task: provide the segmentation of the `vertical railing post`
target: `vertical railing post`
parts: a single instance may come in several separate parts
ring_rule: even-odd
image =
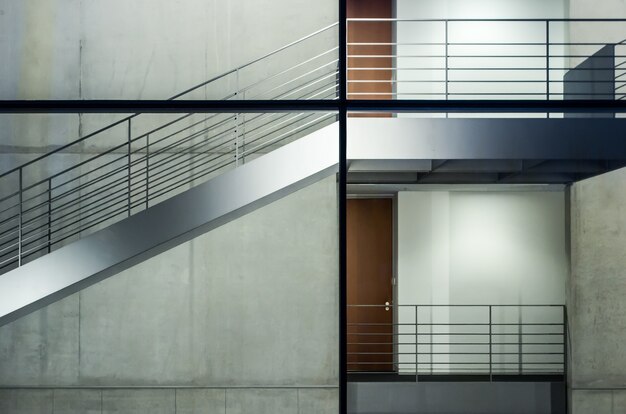
[[[50,253],[51,251],[51,243],[52,245],[51,236],[52,208],[52,178],[48,178],[48,210],[47,217],[48,215],[47,233],[47,237],[48,241],[47,246],[47,252]]]
[[[444,36],[445,48],[445,100],[448,101],[449,99],[449,88],[448,84],[449,80],[449,60],[448,62],[449,54],[449,49],[448,51],[449,41],[448,20],[445,20],[445,32]],[[446,115],[447,117],[447,112]]]
[[[546,20],[546,100],[550,100],[551,95],[550,90],[550,20]],[[548,115],[549,118],[549,112]]]
[[[238,129],[239,123],[239,114],[235,114],[234,123],[235,147],[235,156],[234,154],[235,162],[235,167],[238,167],[239,163],[239,133]]]
[[[522,307],[520,306],[517,308],[519,309],[518,314],[518,369],[519,375],[523,375],[523,355],[522,357],[523,352],[522,345],[523,339],[522,334],[523,336],[522,323]]]
[[[235,78],[236,76],[235,83],[235,94],[238,98],[240,86],[239,69],[239,68],[236,68],[235,71]]]
[[[234,131],[235,135],[235,167],[239,166],[240,149],[239,136],[240,136],[239,131],[240,122],[239,121],[241,114],[237,113],[235,116],[235,127]],[[236,99],[240,99],[240,81],[239,68],[237,68],[235,72],[236,77],[235,94]]]
[[[430,340],[429,350],[430,356],[429,354],[430,364],[430,373],[432,376],[434,367],[433,358],[433,350],[434,346],[433,345],[434,341],[433,332],[434,326],[433,315],[435,308],[435,307],[431,305],[430,308],[430,336],[429,334]]]
[[[23,223],[23,205],[22,207],[23,199],[23,169],[20,167],[18,170],[18,184],[19,190],[18,195],[19,193],[18,200],[19,205],[18,222],[18,266],[22,266],[22,241],[23,231],[22,227]]]
[[[568,322],[567,309],[565,305],[562,306],[563,322],[563,373],[566,385],[568,380],[568,354],[569,356],[568,349]]]
[[[492,364],[493,366],[492,359],[493,351],[492,346],[493,342],[492,337],[493,339],[492,332],[492,305],[489,305],[489,359],[489,376],[490,382],[492,381],[493,371]]]
[[[127,204],[128,216],[132,215],[131,214],[131,188],[132,184],[131,179],[131,133],[132,135],[131,127],[132,129],[131,119],[128,119],[127,147]]]
[[[146,137],[146,168],[145,177],[146,181],[145,196],[145,208],[147,209],[149,208],[150,184],[150,145],[149,134],[147,134]]]
[[[415,315],[415,379],[417,383],[418,381],[418,347],[419,343],[418,324],[418,305],[414,305]]]

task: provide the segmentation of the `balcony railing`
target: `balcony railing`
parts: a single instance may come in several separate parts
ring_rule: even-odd
[[[626,88],[626,19],[448,19],[390,19],[361,18],[347,20],[348,38],[353,40],[348,43],[348,99],[477,100],[496,99],[533,100],[598,99],[624,99]],[[370,36],[358,35],[378,24],[393,32],[393,42],[362,41]]]
[[[441,305],[348,305],[348,372],[355,373],[401,374],[416,375],[487,375],[491,378],[500,375],[563,375],[567,369],[567,328],[566,308],[561,305]]]
[[[258,113],[203,113],[163,114],[137,113],[121,118],[113,114],[85,115],[81,120],[88,125],[98,125],[103,120],[116,120],[106,126],[44,154],[0,175],[0,275],[143,210],[225,171],[258,157],[335,121],[336,114],[328,112],[262,112]],[[168,101],[214,99],[223,101],[242,100],[337,100],[337,81],[338,49],[335,23],[175,95]]]

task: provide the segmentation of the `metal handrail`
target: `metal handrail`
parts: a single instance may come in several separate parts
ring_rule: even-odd
[[[416,305],[412,304],[392,305],[348,305],[348,371],[355,373],[387,374],[392,373],[415,375],[416,381],[421,375],[448,374],[463,374],[486,375],[490,380],[499,375],[567,375],[568,358],[567,319],[566,306],[554,304],[543,305],[525,304],[485,305],[480,304],[456,305]],[[392,322],[372,322],[373,317],[377,319],[389,311]],[[463,315],[454,314],[453,309],[466,309]],[[443,315],[436,312],[445,311]]]
[[[352,21],[373,22],[379,21],[386,22],[459,22],[562,22],[566,23],[573,22],[594,22],[598,23],[607,22],[626,22],[626,18],[450,18],[448,19],[436,18],[356,18],[346,18],[348,22]]]
[[[369,96],[373,99],[426,99],[441,100],[476,98],[481,99],[496,99],[506,95],[514,99],[609,99],[622,100],[626,96],[616,97],[614,93],[604,92],[584,85],[600,85],[609,87],[613,80],[602,78],[602,70],[615,70],[618,66],[599,67],[595,65],[591,68],[570,66],[565,60],[590,58],[592,54],[581,52],[568,53],[564,47],[591,46],[597,47],[622,45],[625,41],[612,38],[605,41],[567,41],[554,38],[553,28],[565,30],[566,26],[560,23],[617,23],[626,22],[625,18],[597,19],[532,19],[520,18],[498,19],[382,18],[347,18],[346,26],[348,31],[360,22],[435,24],[430,31],[438,36],[432,41],[417,41],[411,38],[382,42],[367,42],[351,41],[347,45],[353,49],[345,56],[355,62],[368,58],[372,63],[365,67],[354,64],[347,68],[348,73],[360,79],[348,79],[347,84],[356,87],[347,93],[349,98],[356,99]],[[457,41],[450,40],[454,25],[464,23],[509,23],[516,28],[519,23],[528,23],[528,29],[510,41],[502,41],[496,32],[486,37],[482,36],[476,41],[467,40],[461,32]],[[369,52],[359,54],[359,46],[391,46],[399,49],[374,55]],[[574,69],[580,73],[598,73],[588,80],[565,79],[565,73]],[[370,92],[368,88],[358,87],[369,83],[387,83],[391,86],[389,91]],[[414,52],[402,51],[401,47],[412,46],[432,47],[438,49]],[[503,47],[512,49],[507,51],[498,50],[490,54],[474,49],[491,46]],[[390,73],[382,79],[377,75],[366,79],[367,73]],[[514,49],[519,47],[533,48],[529,50]],[[615,59],[625,56],[615,53]],[[475,59],[472,65],[466,59]],[[468,52],[463,47],[473,47]],[[390,61],[375,60],[385,58]]]
[[[0,198],[0,269],[6,269],[50,252],[53,246],[129,215],[174,192],[220,172],[225,167],[236,166],[252,155],[260,155],[334,120],[334,113],[308,113],[220,114],[184,114],[133,137],[132,130],[133,121],[140,113],[133,114],[34,159],[0,175],[0,180],[18,172],[17,191]],[[197,85],[171,98],[175,99],[229,75],[237,74],[235,90],[225,95],[223,99],[240,99],[247,92],[254,91],[268,99],[337,99],[337,46],[251,83],[240,85],[238,71],[335,27],[335,23]],[[25,168],[115,127],[126,128],[127,139],[66,168],[30,183],[23,182]]]
[[[228,70],[201,83],[187,89],[165,100],[174,100],[180,97],[225,77],[250,66],[256,63],[313,37],[330,29],[338,26],[338,22],[336,22],[280,47],[272,51],[232,69]],[[0,174],[0,179],[7,175],[17,172],[21,168],[25,167],[70,147],[114,127],[124,123],[141,114],[137,113],[114,122],[85,136],[63,145],[51,151],[10,170],[4,173]]]

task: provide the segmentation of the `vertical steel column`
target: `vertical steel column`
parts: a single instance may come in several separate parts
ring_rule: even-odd
[[[347,218],[346,212],[347,204],[347,112],[345,106],[341,106],[339,112],[339,189],[338,193],[339,219],[339,286],[340,304],[339,308],[340,330],[339,340],[340,364],[340,392],[339,405],[340,413],[347,413],[347,230],[346,228]]]
[[[338,204],[339,212],[339,388],[339,413],[347,413],[347,233],[346,228],[347,188],[347,57],[347,0],[338,0],[338,47],[339,69],[339,97],[338,101],[339,117],[339,143],[339,178]]]
[[[128,176],[127,181],[127,205],[128,215],[130,218],[131,212],[131,185],[132,187],[131,178],[131,133],[132,135],[131,127],[132,127],[131,123],[131,119],[128,119],[128,123],[127,146],[127,164],[128,162],[127,172]]]
[[[52,204],[52,195],[51,197],[52,189],[52,178],[48,178],[48,210],[47,214],[48,218],[47,227],[47,237],[48,241],[47,246],[47,252],[50,253],[51,251],[51,226]]]
[[[18,195],[19,201],[18,231],[18,266],[21,266],[22,262],[22,240],[23,208],[22,204],[23,202],[23,169],[20,167],[18,171],[18,177],[19,197]]]

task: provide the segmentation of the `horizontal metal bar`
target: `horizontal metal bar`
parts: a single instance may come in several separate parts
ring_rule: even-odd
[[[510,83],[536,83],[545,86],[547,81],[545,79],[533,80],[501,79],[476,80],[472,79],[446,80],[445,79],[425,80],[401,80],[393,79],[387,80],[371,79],[360,79],[356,80],[348,80],[348,83],[362,83],[366,84],[373,83],[385,83],[406,84],[415,83],[438,84],[443,84],[447,83],[451,84],[458,83],[483,83],[487,84]],[[616,82],[611,80],[607,81],[600,80],[594,81],[578,81],[574,80],[570,81],[560,80],[556,80],[550,79],[549,83],[566,83],[570,84],[583,83],[588,85],[591,84],[612,84]],[[566,93],[569,95],[582,95],[589,96],[598,95],[607,96],[608,92],[600,93]],[[550,92],[550,95],[559,94],[565,94],[562,92]],[[543,94],[545,97],[546,93],[544,90]],[[392,94],[391,91],[385,94]],[[621,85],[618,89],[626,85]],[[622,81],[626,84],[626,80]]]
[[[358,47],[361,46],[447,46],[507,46],[511,47],[522,46],[535,46],[544,48],[547,46],[607,46],[607,42],[550,42],[548,45],[544,42],[447,42],[392,42],[349,42],[348,46]],[[608,43],[611,45],[621,46],[621,44]],[[547,56],[544,52],[542,56]],[[591,56],[583,56],[587,58]]]
[[[126,113],[130,112],[153,113],[244,113],[291,112],[324,111],[332,111],[337,110],[338,104],[330,100],[256,100],[252,101],[240,100],[184,100],[174,101],[152,100],[0,100],[0,113]]]
[[[413,55],[390,54],[382,55],[352,54],[347,57],[359,59],[362,58],[437,58],[456,58],[460,59],[465,58],[472,58],[489,59],[496,58],[500,59],[517,58],[531,58],[535,59],[556,58],[590,58],[590,55],[557,55],[549,54],[549,55],[545,54],[529,55],[509,55],[511,54],[473,55],[466,54],[460,55],[450,54],[446,56],[445,54],[439,54],[435,55],[431,54],[419,55],[421,54]],[[611,58],[626,58],[626,55],[612,55]],[[398,44],[398,46],[403,46],[403,44]],[[448,46],[453,46],[453,44],[448,44]],[[545,43],[540,45],[545,47]]]
[[[234,68],[212,78],[188,89],[169,99],[176,99],[188,93],[206,85],[225,76],[235,73],[240,70],[244,69],[258,62],[274,55],[297,44],[309,39],[334,27],[339,25],[338,22],[331,24],[305,36],[263,55],[235,68]]]
[[[357,322],[355,323],[347,323],[348,326],[422,326],[478,326],[476,327],[493,326],[561,326],[564,322],[546,323],[534,323],[530,322],[516,323],[499,323],[479,322],[449,323],[377,323]]]
[[[417,335],[418,337],[434,335],[435,336],[452,336],[477,337],[476,340],[489,337],[489,332],[471,332],[473,333],[463,332],[458,333],[456,332],[418,332],[416,335],[415,331],[409,332],[394,333],[390,332],[373,332],[348,332],[349,335],[362,336],[395,336],[413,338]],[[530,336],[545,337],[562,336],[564,332],[552,333],[542,333],[532,332],[530,333],[522,333],[521,337]],[[519,337],[520,333],[516,332],[497,333],[493,332],[490,335],[499,337],[506,336],[510,336]],[[505,345],[514,344],[507,342],[500,342],[493,340],[492,344]],[[558,343],[540,343],[539,344],[551,345],[559,345],[563,342]],[[489,343],[480,341],[481,342],[473,342],[477,345]],[[415,344],[415,342],[404,342],[404,344],[409,345]],[[428,344],[420,340],[418,344]],[[521,344],[527,344],[523,340]],[[435,342],[434,344],[439,344]]]
[[[488,309],[490,306],[495,308],[498,307],[558,307],[562,308],[566,305],[559,304],[491,304],[482,305],[474,304],[398,304],[394,304],[393,307],[417,307],[421,308],[438,307],[448,307],[452,308],[459,307],[477,307],[484,308]],[[367,304],[350,304],[346,306],[349,307],[359,308],[363,307],[389,307],[389,305]]]
[[[481,19],[477,18],[469,19],[441,19],[425,18],[421,19],[399,18],[347,18],[347,22],[439,22],[443,23],[448,22],[568,22],[566,23],[573,22],[626,22],[626,18],[556,18],[540,19],[536,18],[532,19],[512,18],[497,18]]]
[[[569,71],[575,68],[563,67],[552,67],[538,66],[536,67],[447,67],[394,67],[350,67],[346,69],[349,71],[444,71],[446,70],[450,72],[459,71],[514,71],[518,72],[525,71],[538,71],[545,72],[546,70],[553,71]],[[602,70],[607,71],[613,71],[615,67],[608,67],[606,68],[576,68],[577,71],[592,71],[594,72]]]
[[[626,101],[614,100],[590,100],[586,99],[574,100],[477,100],[396,100],[392,101],[378,100],[361,100],[351,99],[346,102],[347,111],[364,112],[458,112],[464,113],[479,112],[488,112],[492,113],[503,112],[511,113],[554,112],[579,112],[584,113],[607,112],[626,112]]]
[[[496,355],[523,355],[521,356],[530,355],[563,355],[563,353],[551,352],[534,352],[536,353],[524,352],[521,353],[517,352],[490,352],[485,352],[348,352],[348,355],[419,355],[479,355],[483,356]],[[533,364],[536,362],[530,361],[525,362],[529,364]],[[510,363],[519,363],[517,361]]]
[[[149,101],[145,100],[117,101],[58,101],[54,100],[38,101],[0,101],[0,113],[65,113],[69,112],[96,113],[127,112],[132,109],[147,113],[268,113],[291,112],[334,112],[344,107],[349,111],[367,111],[460,112],[578,112],[626,112],[626,102],[618,100],[592,100],[588,99],[572,100],[469,100],[396,100],[392,101],[378,100],[349,100],[345,102],[330,100],[236,101]]]

